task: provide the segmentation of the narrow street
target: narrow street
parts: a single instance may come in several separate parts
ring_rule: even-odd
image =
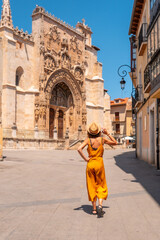
[[[102,239],[119,240],[160,240],[160,229],[159,225],[160,219],[160,213],[159,209],[160,199],[160,178],[154,168],[143,161],[136,159],[134,150],[109,150],[104,152],[104,161],[106,172],[106,176],[109,192],[109,197],[104,203],[104,217],[99,219],[95,216],[91,215],[92,208],[87,196],[85,177],[85,170],[86,164],[80,157],[76,151],[58,151],[54,150],[44,151],[37,150],[33,151],[25,150],[12,150],[3,152],[6,157],[0,164],[0,240],[98,240]]]

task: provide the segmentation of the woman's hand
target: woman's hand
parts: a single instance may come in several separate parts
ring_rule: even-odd
[[[103,128],[102,131],[104,134],[109,135],[109,134],[106,128]]]
[[[85,161],[88,162],[89,162],[90,158],[86,158]]]

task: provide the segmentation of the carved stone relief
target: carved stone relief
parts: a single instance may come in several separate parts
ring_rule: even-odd
[[[72,37],[70,40],[70,49],[74,51],[73,52],[79,51],[78,50],[78,42],[76,37]]]
[[[70,107],[69,114],[69,123],[71,127],[73,123],[73,107]]]
[[[53,57],[49,55],[45,56],[44,61],[44,65],[45,71],[48,75],[49,74],[54,71],[56,67],[56,63]]]
[[[37,123],[39,119],[39,115],[40,113],[39,108],[39,104],[35,104],[35,122]]]
[[[86,109],[83,108],[82,113],[82,124],[85,125],[86,125],[87,121],[87,114]]]
[[[42,101],[41,103],[41,99],[38,97],[37,99],[36,97],[35,108],[35,124],[39,124],[37,125],[41,127],[39,128],[45,128],[46,126],[46,110],[47,106],[45,102],[46,101]]]
[[[50,44],[52,41],[58,43],[56,44],[60,44],[60,34],[57,29],[57,26],[51,26],[49,31],[50,32],[44,35],[47,36],[49,41],[49,47],[50,45]]]
[[[68,54],[66,52],[62,54],[61,61],[61,65],[63,68],[70,69],[71,67],[71,60]]]
[[[66,36],[66,34],[64,31],[64,36],[61,43],[61,51],[68,51],[68,40]]]
[[[83,78],[83,72],[81,68],[80,67],[76,67],[75,69],[75,73],[74,74],[76,79],[78,79],[82,80]]]
[[[39,88],[40,92],[44,91],[45,86],[47,77],[45,75],[41,74],[39,80]]]
[[[40,44],[40,54],[44,54],[45,52],[45,45],[44,41],[41,41]]]

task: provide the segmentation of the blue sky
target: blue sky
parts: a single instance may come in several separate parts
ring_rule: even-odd
[[[126,76],[126,88],[122,91],[120,87],[119,81],[121,80],[117,73],[118,67],[123,64],[130,64],[130,49],[128,32],[131,16],[132,9],[134,0],[114,0],[110,1],[106,0],[87,0],[83,0],[79,1],[75,0],[63,0],[59,1],[49,0],[29,0],[25,1],[19,0],[10,0],[12,16],[14,27],[23,28],[24,31],[32,32],[32,20],[31,16],[36,4],[45,8],[45,10],[66,22],[67,23],[75,27],[77,22],[82,20],[83,17],[86,21],[86,24],[90,27],[93,33],[92,38],[92,44],[100,48],[101,50],[98,54],[98,61],[103,63],[103,77],[105,81],[105,89],[108,89],[108,92],[112,99],[120,97],[130,97],[132,87],[130,78]],[[1,3],[2,6],[2,0]]]

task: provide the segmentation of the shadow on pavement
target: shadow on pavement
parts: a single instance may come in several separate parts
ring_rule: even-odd
[[[75,208],[73,209],[76,210],[82,210],[86,213],[92,215],[92,206],[90,205],[82,205],[81,207]],[[110,207],[107,206],[103,206],[103,209],[108,208]],[[104,212],[105,214],[105,211]]]
[[[154,199],[159,205],[160,203],[160,176],[155,174],[157,170],[156,170],[155,166],[153,166],[147,163],[146,162],[135,157],[135,151],[130,151],[132,152],[126,152],[121,154],[114,157],[116,162],[116,165],[124,171],[129,174],[132,174],[136,179],[137,180],[132,180],[130,181],[134,183],[139,182],[144,188]]]

